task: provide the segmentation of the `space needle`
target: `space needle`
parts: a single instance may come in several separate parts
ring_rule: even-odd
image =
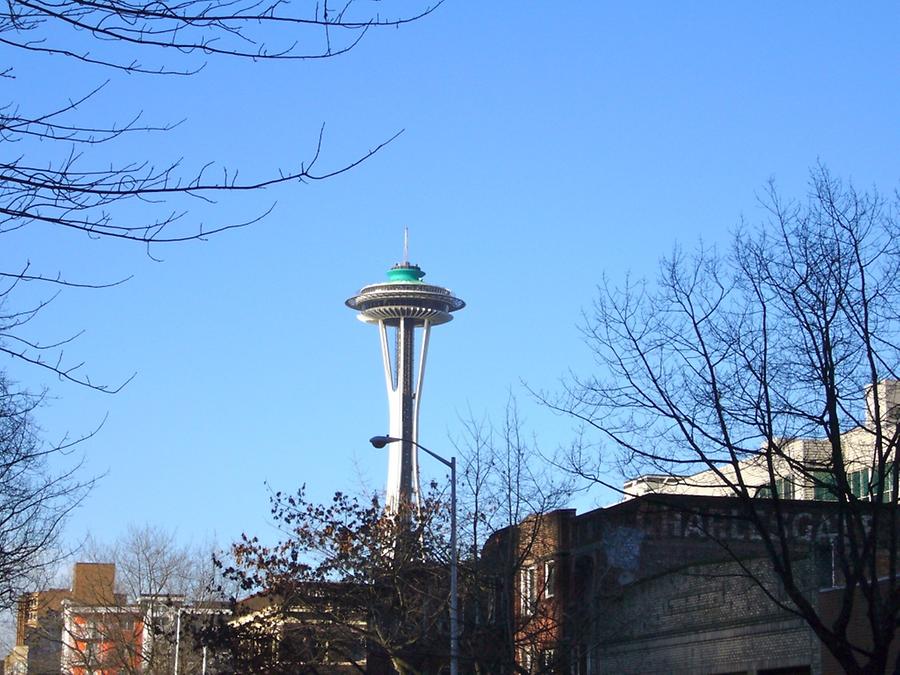
[[[423,282],[424,273],[420,267],[408,261],[408,242],[404,236],[404,260],[387,271],[387,281],[366,286],[344,304],[358,312],[357,319],[377,326],[379,331],[389,409],[389,436],[403,440],[389,446],[388,475],[386,489],[386,510],[396,514],[401,504],[419,506],[418,435],[419,413],[427,352],[431,327],[452,321],[451,313],[463,308],[466,304],[448,289]],[[421,345],[417,362],[415,358],[416,329],[421,330]],[[393,350],[390,342],[393,337]]]

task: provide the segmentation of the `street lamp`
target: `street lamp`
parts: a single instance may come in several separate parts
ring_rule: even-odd
[[[456,472],[456,460],[454,456],[448,460],[425,447],[413,440],[405,439],[430,456],[451,469],[451,528],[450,593],[450,675],[458,675],[458,603],[457,570],[458,559],[457,548],[457,518],[456,487],[457,483]],[[404,439],[387,436],[375,436],[370,439],[370,443],[376,448],[384,448],[387,444],[404,441]]]

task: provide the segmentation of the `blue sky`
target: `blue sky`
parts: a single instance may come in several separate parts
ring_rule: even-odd
[[[306,483],[313,498],[326,499],[336,489],[380,489],[387,461],[365,439],[386,430],[387,414],[376,331],[356,321],[343,302],[401,258],[403,227],[410,227],[410,258],[427,272],[426,281],[450,287],[469,304],[451,324],[434,329],[422,404],[421,443],[444,453],[466,410],[500,416],[510,390],[517,394],[530,426],[548,450],[569,440],[574,425],[535,406],[520,383],[552,391],[567,371],[591,368],[577,328],[601,278],[647,277],[675,244],[723,243],[742,216],[753,223],[763,217],[755,198],[772,177],[785,195],[803,197],[809,168],[821,159],[836,175],[891,193],[900,179],[900,55],[896,41],[900,6],[896,3],[479,3],[451,0],[414,25],[369,34],[353,52],[331,61],[292,63],[213,61],[191,78],[124,77],[56,61],[9,85],[22,102],[38,107],[110,81],[84,112],[105,119],[125,119],[140,111],[149,123],[185,121],[169,133],[127,138],[110,152],[158,162],[181,158],[187,175],[211,160],[253,180],[309,158],[322,123],[326,126],[320,168],[339,167],[403,129],[397,140],[353,171],[325,182],[224,197],[213,208],[196,203],[190,216],[210,224],[250,217],[276,202],[275,211],[257,226],[154,252],[163,262],[152,261],[141,247],[31,228],[5,238],[0,257],[6,267],[28,258],[37,269],[79,280],[109,281],[133,274],[129,283],[104,291],[66,291],[35,321],[32,331],[46,339],[86,330],[65,352],[97,381],[114,382],[138,374],[120,394],[107,396],[44,378],[39,372],[4,363],[22,383],[35,389],[48,384],[52,397],[38,418],[48,438],[83,433],[107,417],[99,433],[83,445],[87,473],[106,474],[67,526],[72,542],[90,531],[102,539],[113,539],[130,523],[149,522],[175,529],[182,540],[216,538],[224,544],[243,531],[266,532],[267,483],[280,490]],[[578,499],[581,507],[613,499],[597,492]],[[422,461],[424,477],[440,477],[443,471]]]

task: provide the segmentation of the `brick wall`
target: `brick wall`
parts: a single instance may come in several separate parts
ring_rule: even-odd
[[[596,598],[598,622],[595,627],[595,645],[599,645],[592,660],[594,673],[755,673],[763,670],[808,665],[812,674],[821,672],[818,644],[811,632],[801,620],[778,608],[752,580],[742,576],[740,568],[734,564],[697,565],[636,583],[617,595]],[[750,563],[754,576],[765,580],[770,591],[785,601],[765,562]],[[808,569],[812,592],[814,574]]]

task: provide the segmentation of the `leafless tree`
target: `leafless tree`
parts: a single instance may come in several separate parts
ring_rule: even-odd
[[[88,537],[79,554],[83,560],[97,562],[110,562],[116,564],[116,590],[131,599],[147,596],[168,595],[182,596],[191,603],[223,598],[219,590],[223,580],[218,578],[214,558],[217,548],[215,542],[202,542],[195,544],[184,544],[179,542],[175,532],[150,524],[130,524],[122,536],[111,542],[101,542],[92,535]]]
[[[257,191],[274,185],[322,180],[351,169],[383,147],[391,139],[377,139],[369,149],[322,167],[324,132],[312,140],[309,156],[293,161],[291,168],[243,181],[236,168],[204,166],[204,158],[187,158],[187,163],[204,167],[196,173],[182,167],[182,159],[156,166],[141,159],[119,160],[119,144],[146,133],[148,143],[174,126],[171,122],[143,123],[140,112],[127,119],[96,118],[88,110],[103,96],[105,85],[86,87],[80,98],[61,100],[55,107],[40,108],[13,86],[24,81],[33,93],[58,91],[56,64],[74,65],[80,77],[184,77],[198,74],[207,59],[238,59],[256,62],[286,60],[310,63],[348,52],[371,31],[398,27],[427,15],[441,2],[417,7],[391,2],[313,2],[285,3],[278,0],[186,0],[172,4],[122,0],[12,0],[0,7],[0,48],[7,58],[0,75],[8,93],[0,101],[0,143],[5,150],[0,165],[0,238],[34,228],[44,238],[75,232],[89,238],[137,242],[152,257],[157,246],[200,239],[255,222],[269,211],[264,204],[250,220],[230,221],[220,212],[213,226],[191,217],[190,206],[213,204],[219,194]],[[39,440],[31,418],[41,398],[11,384],[3,369],[2,377],[2,492],[0,496],[0,580],[0,605],[9,604],[54,538],[63,517],[79,500],[92,481],[75,477],[74,467],[60,475],[47,474],[42,465],[49,454],[70,450],[70,442],[48,447]],[[31,262],[37,251],[5,256],[0,272],[0,353],[58,378],[104,392],[118,392],[128,377],[109,383],[92,380],[80,361],[63,352],[79,334],[76,326],[55,337],[37,333],[32,322],[64,288],[97,289],[121,283],[121,279],[73,279],[63,271],[35,269]],[[183,111],[171,112],[179,120]]]
[[[77,478],[78,459],[65,469],[66,454],[71,448],[72,443],[47,444],[40,439],[32,415],[40,400],[18,390],[0,373],[0,609],[11,609],[22,590],[30,587],[50,573],[59,561],[57,538],[66,515],[79,503],[90,487],[91,482]]]
[[[900,254],[895,205],[874,191],[860,192],[818,167],[812,171],[808,199],[799,203],[782,199],[771,184],[761,201],[769,217],[758,228],[742,224],[726,254],[702,246],[691,254],[679,250],[661,263],[656,283],[604,284],[583,330],[597,362],[596,374],[573,377],[564,396],[548,403],[578,418],[599,433],[599,444],[630,474],[656,474],[670,489],[732,495],[757,533],[787,598],[782,601],[766,586],[770,599],[804,619],[847,673],[881,673],[896,667],[887,661],[900,613],[900,584],[897,577],[898,535],[898,418],[895,406],[900,324]],[[796,535],[784,515],[786,498],[822,498],[834,501],[834,572],[845,589],[836,608],[828,614],[805,591],[801,568],[821,543]],[[571,467],[583,477],[606,482],[594,449],[577,449],[568,457]],[[851,623],[861,617],[872,640],[855,639]]]
[[[225,610],[224,598],[219,591],[222,584],[213,561],[215,545],[209,544],[192,546],[179,543],[174,533],[151,525],[131,525],[123,536],[111,543],[102,543],[90,536],[78,557],[87,562],[111,563],[115,565],[116,582],[113,594],[108,588],[86,589],[91,601],[78,603],[71,611],[82,619],[63,626],[62,640],[70,646],[66,666],[69,670],[113,668],[122,673],[157,673],[164,675],[172,672],[177,654],[180,673],[200,672],[202,661],[201,650],[196,648],[195,634]],[[98,576],[97,582],[105,584],[107,580]]]
[[[197,75],[207,59],[239,59],[257,62],[280,60],[311,62],[340,55],[357,46],[370,31],[398,27],[428,15],[441,1],[415,9],[404,3],[360,1],[283,3],[278,0],[187,0],[174,4],[121,0],[83,1],[12,0],[0,7],[0,46],[12,64],[0,73],[0,81],[26,80],[35,91],[55,91],[53,63],[74,62],[85,76],[100,72],[107,76],[168,77]],[[238,179],[238,169],[206,165],[196,174],[183,171],[180,159],[158,167],[140,159],[118,162],[113,152],[117,143],[137,134],[159,134],[171,129],[172,123],[144,124],[137,113],[132,119],[112,121],[89,118],[87,103],[103,95],[104,85],[84,92],[78,100],[65,100],[52,109],[35,110],[28,102],[0,101],[0,142],[6,150],[0,165],[0,235],[24,228],[40,227],[45,232],[78,231],[89,237],[138,242],[152,256],[156,246],[198,239],[255,222],[268,211],[262,207],[256,219],[228,222],[221,213],[210,227],[189,217],[189,203],[212,203],[220,194],[260,190],[277,184],[318,181],[349,170],[379,150],[389,139],[379,139],[372,148],[328,168],[319,167],[324,137],[321,133],[310,154],[287,169],[246,181]],[[27,254],[0,273],[0,352],[48,370],[64,379],[105,391],[115,391],[122,385],[93,383],[76,362],[63,361],[61,348],[73,338],[41,339],[28,334],[23,328],[52,298],[52,292],[30,305],[12,301],[14,289],[26,283],[57,290],[64,287],[96,287],[120,280],[72,280],[62,273],[33,269]]]
[[[462,421],[460,433],[452,442],[459,458],[462,541],[469,553],[463,557],[464,593],[467,609],[463,617],[463,648],[475,671],[483,673],[525,672],[521,654],[538,654],[559,643],[562,622],[555,605],[540,602],[548,592],[542,563],[553,560],[553,550],[545,542],[547,514],[564,506],[571,493],[570,481],[561,476],[544,460],[536,438],[528,432],[515,397],[509,396],[501,423],[495,424],[487,417],[478,418],[470,412]],[[529,577],[528,597],[522,596],[523,574]],[[559,664],[548,662],[546,673]],[[536,656],[533,672],[540,672]]]

